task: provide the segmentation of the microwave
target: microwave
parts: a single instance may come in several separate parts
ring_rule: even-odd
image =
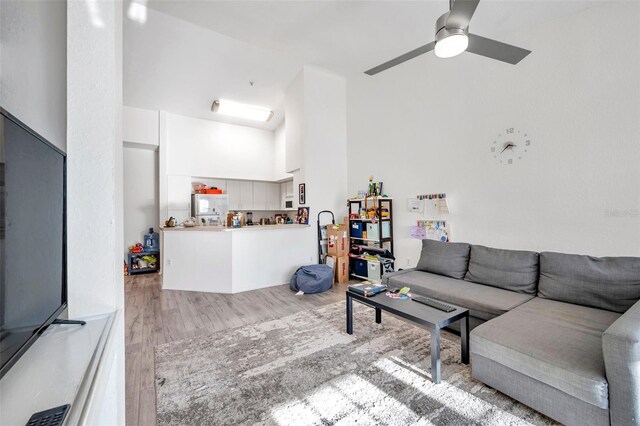
[[[293,207],[293,201],[285,201],[285,208],[288,209],[292,209]]]

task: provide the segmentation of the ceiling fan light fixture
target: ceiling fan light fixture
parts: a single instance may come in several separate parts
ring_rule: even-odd
[[[458,55],[464,52],[468,48],[469,40],[467,34],[463,32],[458,33],[450,33],[436,42],[435,49],[435,54],[440,58],[450,58]],[[441,32],[448,31],[446,30],[442,30]]]
[[[216,113],[255,121],[268,122],[273,117],[274,113],[273,111],[266,108],[250,105],[242,104],[235,102],[221,99],[214,101],[211,110]]]

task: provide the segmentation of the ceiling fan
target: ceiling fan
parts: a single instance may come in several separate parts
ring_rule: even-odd
[[[450,0],[450,11],[440,16],[436,22],[435,31],[435,41],[422,46],[364,72],[371,76],[435,49],[436,56],[443,58],[453,57],[466,51],[515,65],[527,56],[531,51],[483,37],[468,32],[469,23],[477,7],[480,0]]]

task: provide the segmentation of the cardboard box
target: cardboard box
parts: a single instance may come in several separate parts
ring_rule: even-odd
[[[334,285],[336,283],[337,273],[337,256],[324,255],[324,263],[329,266],[333,268],[333,281]]]
[[[337,283],[341,284],[345,284],[349,282],[349,256],[341,256],[336,258],[336,262],[335,277]]]
[[[341,225],[331,225],[327,225],[328,250],[328,254],[334,256],[339,256],[337,257],[348,255],[349,251],[349,241],[348,232],[346,227]]]

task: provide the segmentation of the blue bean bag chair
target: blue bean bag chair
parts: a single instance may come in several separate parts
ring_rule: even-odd
[[[297,292],[301,291],[306,294],[320,293],[328,290],[332,287],[334,272],[332,267],[322,264],[316,264],[314,265],[302,266],[292,276],[290,283],[290,289]]]

